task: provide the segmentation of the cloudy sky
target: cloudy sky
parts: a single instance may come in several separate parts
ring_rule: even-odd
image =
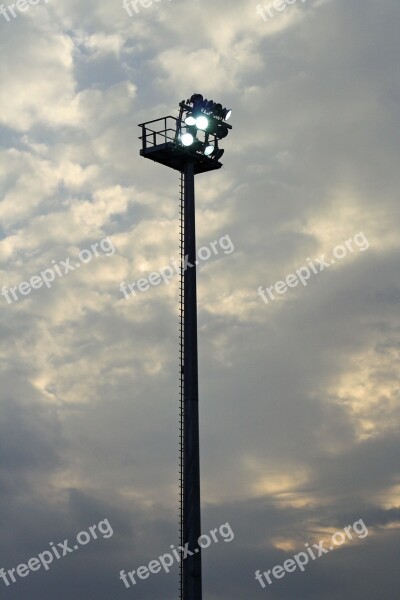
[[[9,600],[177,599],[177,572],[155,574],[127,590],[118,574],[147,564],[177,544],[178,456],[178,279],[126,299],[118,287],[154,272],[178,255],[178,173],[139,157],[138,123],[178,112],[178,103],[196,91],[233,109],[231,134],[224,141],[224,169],[196,177],[198,246],[229,236],[236,249],[203,263],[198,273],[202,511],[203,532],[228,522],[236,537],[203,550],[204,597],[210,600],[274,598],[280,600],[394,600],[399,594],[398,555],[400,512],[399,435],[400,266],[399,259],[399,0],[303,0],[257,15],[255,0],[162,0],[128,13],[119,0],[41,0],[38,4],[0,13],[1,81],[0,305],[1,361],[0,448],[1,569],[12,569],[102,520],[108,519],[114,535],[93,540],[78,551],[7,586],[0,578],[1,597]],[[254,571],[266,571],[338,531],[362,518],[369,535],[346,543],[299,570],[261,588]],[[84,250],[81,266],[36,289],[19,286],[44,270],[72,261]],[[309,264],[310,279],[265,299],[258,293]],[[106,239],[95,257],[88,249]],[[330,267],[315,268],[323,254]]]

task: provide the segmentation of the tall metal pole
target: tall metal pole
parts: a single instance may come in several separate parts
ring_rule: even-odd
[[[197,545],[201,532],[200,478],[199,433],[198,389],[197,313],[196,270],[196,260],[194,166],[193,162],[187,162],[184,166],[184,225],[183,254],[192,265],[183,272],[184,333],[183,338],[183,436],[183,478],[182,537],[183,545],[187,543],[189,551],[194,552],[193,556],[188,555],[181,563],[183,600],[202,600],[201,548]]]
[[[140,124],[142,145],[140,155],[181,172],[180,193],[180,246],[181,256],[179,321],[180,327],[180,398],[179,459],[180,472],[179,529],[180,546],[182,546],[180,568],[180,600],[202,600],[202,580],[201,547],[197,544],[201,533],[199,422],[197,323],[195,202],[195,175],[219,169],[223,166],[219,161],[224,151],[218,148],[218,140],[224,138],[232,127],[224,121],[229,118],[231,111],[212,101],[204,100],[201,94],[194,94],[190,99],[180,103],[179,118],[167,117]],[[205,129],[210,118],[212,126],[203,141],[197,138],[198,132],[203,130],[196,121],[195,130],[184,117],[199,113],[206,122]],[[189,146],[186,134],[182,135],[182,126],[187,132],[194,131],[189,136]],[[173,119],[175,124],[172,130],[168,123],[168,119]],[[175,127],[175,134],[172,139],[171,132]],[[160,130],[160,120],[163,124]]]

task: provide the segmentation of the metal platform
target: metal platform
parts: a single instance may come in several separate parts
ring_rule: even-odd
[[[194,173],[197,174],[219,169],[223,166],[220,162],[201,153],[184,146],[178,142],[178,137],[181,125],[180,120],[172,116],[168,116],[138,125],[142,128],[142,135],[138,138],[142,140],[142,148],[140,151],[140,155],[171,168],[182,172],[186,164],[190,162],[194,164]]]

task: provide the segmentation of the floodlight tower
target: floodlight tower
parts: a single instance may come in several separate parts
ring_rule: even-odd
[[[194,178],[197,174],[219,169],[222,165],[219,160],[225,151],[219,147],[219,141],[228,135],[231,126],[226,122],[232,111],[211,100],[204,99],[201,94],[193,94],[191,98],[179,103],[179,117],[169,116],[140,124],[142,145],[140,155],[180,172],[180,256],[181,260],[179,308],[180,312],[180,434],[179,438],[180,460],[180,512],[179,519],[181,548],[187,547],[193,554],[184,558],[185,552],[181,550],[180,575],[180,600],[202,600],[201,548],[197,545],[201,532],[199,436],[197,331],[196,248],[195,225],[195,191]]]

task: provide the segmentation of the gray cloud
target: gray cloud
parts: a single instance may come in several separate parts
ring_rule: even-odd
[[[225,141],[224,170],[197,178],[197,225],[199,246],[229,233],[236,252],[203,265],[198,277],[203,531],[229,521],[236,535],[231,544],[216,544],[203,552],[205,594],[210,600],[268,596],[282,600],[349,597],[355,599],[395,598],[399,517],[398,432],[399,267],[398,262],[398,80],[395,69],[398,46],[398,2],[298,2],[265,24],[256,13],[256,2],[213,3],[209,0],[158,2],[130,18],[119,3],[86,1],[39,4],[10,22],[1,19],[2,78],[0,128],[0,280],[9,288],[110,235],[116,248],[115,256],[99,259],[11,305],[0,296],[1,365],[0,452],[2,535],[0,568],[11,568],[106,517],[115,529],[113,537],[93,543],[57,563],[48,573],[37,572],[2,591],[7,598],[122,598],[128,594],[118,577],[119,571],[146,564],[177,543],[178,427],[177,279],[125,301],[118,287],[166,264],[178,253],[178,175],[139,157],[138,123],[176,112],[180,100],[197,90],[233,108],[233,131]],[[345,527],[362,517],[371,535],[312,564],[304,574],[293,573],[264,591],[254,579],[255,569],[272,569],[316,537]],[[369,251],[355,253],[267,306],[257,295],[257,287],[270,285],[361,231],[369,238]],[[138,598],[171,599],[177,595],[177,568],[169,575],[156,575],[133,590]]]

